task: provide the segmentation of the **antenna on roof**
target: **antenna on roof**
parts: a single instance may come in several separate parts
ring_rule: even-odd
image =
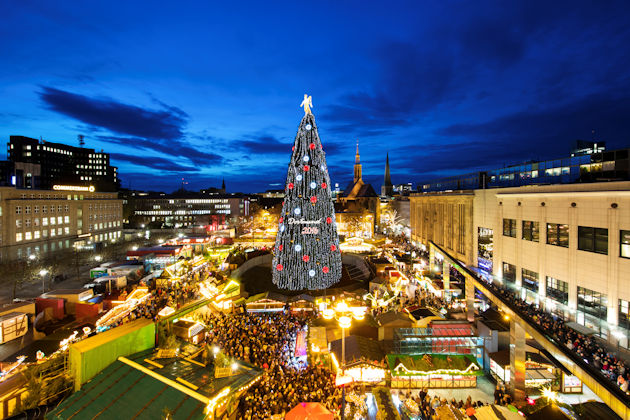
[[[80,134],[76,137],[78,138],[79,147],[83,147],[85,146],[84,135]]]

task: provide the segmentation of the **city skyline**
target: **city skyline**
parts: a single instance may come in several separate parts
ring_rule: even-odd
[[[6,99],[0,109],[0,138],[7,142],[10,135],[21,135],[78,146],[77,134],[85,135],[86,147],[111,153],[112,165],[118,166],[123,187],[172,191],[186,178],[188,189],[197,190],[226,183],[228,191],[253,192],[282,187],[286,174],[286,162],[302,112],[298,105],[305,92],[313,96],[313,107],[333,182],[343,187],[351,180],[355,141],[359,139],[364,178],[378,189],[383,179],[385,155],[389,151],[393,183],[412,182],[539,159],[567,156],[573,140],[594,138],[606,142],[609,149],[628,147],[629,79],[623,72],[630,62],[625,46],[630,40],[630,31],[625,24],[628,4],[611,2],[606,9],[590,4],[531,3],[496,6],[490,1],[480,6],[454,2],[418,5],[408,1],[385,8],[326,3],[314,9],[294,4],[259,5],[254,3],[234,8],[227,5],[168,8],[153,5],[91,5],[78,9],[39,2],[32,5],[3,4],[0,9],[7,18],[0,32],[6,48],[0,73],[0,91]]]

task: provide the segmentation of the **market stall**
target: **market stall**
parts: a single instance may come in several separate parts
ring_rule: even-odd
[[[442,355],[436,354],[414,355],[403,355],[389,354],[387,359],[391,374],[391,387],[396,388],[471,388],[477,387],[477,377],[484,374],[472,356],[466,355]]]

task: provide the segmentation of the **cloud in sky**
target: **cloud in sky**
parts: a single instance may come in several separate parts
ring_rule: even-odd
[[[49,108],[57,112],[92,126],[101,127],[115,133],[131,135],[149,139],[164,140],[172,140],[181,138],[188,118],[186,113],[175,107],[164,107],[160,110],[151,110],[132,105],[124,104],[108,98],[94,98],[45,86],[41,86],[40,97]]]

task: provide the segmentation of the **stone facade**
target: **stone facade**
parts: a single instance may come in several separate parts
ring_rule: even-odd
[[[476,264],[476,255],[473,251],[473,207],[474,195],[472,191],[460,191],[449,193],[419,193],[410,195],[410,213],[411,235],[412,241],[428,246],[429,241],[434,241],[459,260],[468,265]]]

